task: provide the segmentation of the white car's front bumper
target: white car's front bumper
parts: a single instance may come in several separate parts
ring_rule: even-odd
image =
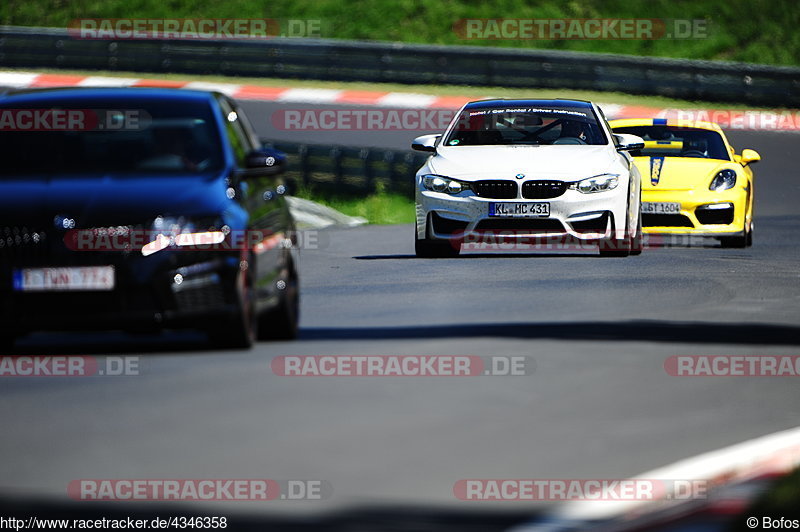
[[[545,199],[493,199],[464,194],[456,196],[430,191],[418,186],[416,198],[417,239],[447,239],[479,237],[490,235],[506,239],[521,238],[536,238],[569,237],[583,241],[595,241],[610,238],[616,233],[624,230],[628,204],[627,184],[620,183],[618,187],[609,191],[586,194],[570,189],[558,197]],[[549,203],[550,215],[545,217],[505,217],[489,216],[490,203]]]

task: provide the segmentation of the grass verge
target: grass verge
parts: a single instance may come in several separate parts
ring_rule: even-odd
[[[728,530],[732,532],[742,532],[756,527],[747,526],[747,517],[755,517],[758,523],[757,528],[762,530],[764,516],[772,523],[782,518],[790,523],[788,526],[775,524],[763,528],[798,528],[796,523],[800,523],[800,467],[789,474],[779,479],[744,512],[734,520]]]
[[[347,215],[366,218],[370,224],[400,224],[413,223],[415,219],[415,205],[413,199],[401,194],[391,193],[381,190],[371,194],[363,196],[338,195],[332,196],[309,187],[300,187],[294,192],[296,196],[314,201],[337,210]]]
[[[412,0],[383,0],[352,2],[347,0],[317,0],[313,1],[275,0],[268,2],[252,0],[82,0],[6,0],[0,3],[0,23],[10,25],[65,27],[74,19],[99,18],[157,19],[164,18],[269,18],[285,24],[291,19],[297,22],[316,21],[322,26],[318,36],[326,38],[389,41],[448,45],[457,44],[502,47],[552,49],[715,60],[727,60],[797,66],[800,56],[800,13],[795,0],[695,0],[691,1],[659,0],[638,1],[622,0],[539,0],[528,2],[517,0],[497,0],[490,2],[476,2],[468,0],[446,0],[431,2]],[[581,34],[554,39],[549,35],[535,35],[544,38],[468,39],[453,27],[462,19],[502,19],[545,20],[603,19],[621,21],[636,19],[659,19],[669,31],[642,38],[621,38],[611,34],[604,38],[581,38]],[[687,34],[676,31],[675,19],[682,22],[702,21],[704,31]]]

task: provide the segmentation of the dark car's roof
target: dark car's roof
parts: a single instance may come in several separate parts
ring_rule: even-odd
[[[73,102],[84,101],[88,102],[100,100],[121,100],[125,99],[142,101],[151,100],[179,100],[185,102],[206,102],[213,97],[212,93],[186,89],[135,87],[114,88],[96,87],[75,87],[69,88],[31,89],[10,91],[0,96],[0,106],[7,107],[14,104],[27,103],[39,103],[73,101]]]
[[[466,105],[465,109],[485,109],[498,108],[521,107],[539,107],[562,108],[584,108],[591,109],[592,105],[591,102],[581,100],[561,99],[494,99],[490,100],[484,100],[471,102]]]

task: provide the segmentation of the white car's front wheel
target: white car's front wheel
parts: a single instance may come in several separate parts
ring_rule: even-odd
[[[636,232],[632,239],[631,250],[630,255],[637,256],[641,254],[643,250],[643,234],[642,215],[640,210],[638,217],[637,227]]]
[[[632,254],[633,247],[633,237],[628,230],[629,224],[628,215],[626,214],[625,223],[622,230],[622,238],[614,238],[619,235],[620,231],[616,230],[612,233],[612,237],[604,240],[600,242],[600,257],[626,257]],[[626,207],[626,213],[630,210]]]
[[[443,240],[423,239],[415,238],[415,253],[418,258],[448,258],[457,257],[460,252],[460,243],[456,241]],[[418,234],[416,230],[414,234]]]

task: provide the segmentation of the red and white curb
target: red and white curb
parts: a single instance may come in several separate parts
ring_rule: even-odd
[[[43,74],[20,72],[0,72],[0,86],[19,88],[76,87],[145,87],[178,88],[217,91],[237,99],[313,104],[345,104],[402,108],[442,108],[449,109],[458,108],[473,99],[468,97],[435,96],[425,94],[315,88],[273,87],[224,83],[174,81],[157,79],[53,74]]]
[[[74,87],[144,87],[177,88],[217,91],[237,99],[313,105],[348,105],[419,109],[457,109],[466,103],[479,98],[463,96],[440,96],[416,93],[371,91],[321,88],[295,88],[287,86],[264,86],[196,81],[192,82],[145,78],[135,78],[0,71],[0,87],[23,88]],[[730,110],[718,109],[708,110],[696,109],[688,110],[599,103],[608,118],[673,118],[716,122],[725,129],[757,131],[789,131],[800,132],[800,110]]]
[[[676,462],[672,464],[637,475],[631,479],[678,479],[703,481],[712,486],[728,485],[760,477],[787,474],[800,465],[800,427],[798,427],[757,438]],[[603,521],[636,514],[645,510],[654,501],[638,500],[617,501],[576,501],[565,504],[555,509],[548,517],[554,520],[580,522]],[[532,524],[515,527],[512,532],[539,532],[549,528],[545,525]],[[674,494],[666,493],[666,499]]]

